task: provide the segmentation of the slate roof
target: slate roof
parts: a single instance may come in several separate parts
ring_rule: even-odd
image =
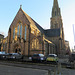
[[[70,42],[66,40],[65,40],[65,42]]]
[[[60,29],[49,29],[45,30],[36,22],[27,14],[24,12],[20,7],[20,11],[21,9],[22,11],[30,23],[32,25],[37,27],[40,31],[40,32],[44,34],[48,37],[53,37],[60,36]]]
[[[45,35],[48,37],[55,37],[60,36],[60,29],[46,29],[48,30],[44,30]]]
[[[1,33],[0,36],[3,36],[4,37],[3,33],[2,35]]]

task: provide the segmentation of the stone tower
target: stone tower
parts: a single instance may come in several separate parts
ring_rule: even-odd
[[[53,29],[62,28],[63,26],[62,22],[60,9],[58,3],[58,1],[56,0],[54,0],[52,11],[51,23],[51,27],[49,28]]]
[[[61,36],[59,37],[60,45],[61,46],[60,49],[63,50],[65,49],[65,44],[64,37],[64,33],[62,20],[61,12],[58,4],[58,0],[54,0],[52,11],[51,24],[50,29],[60,29],[61,33],[60,31]]]

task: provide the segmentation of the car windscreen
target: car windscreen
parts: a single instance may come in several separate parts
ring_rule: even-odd
[[[4,52],[0,52],[0,54],[7,54]]]
[[[48,55],[48,57],[56,57],[53,55]]]
[[[38,57],[40,55],[38,54],[34,54],[33,57]]]
[[[70,55],[74,58],[75,58],[75,54]]]
[[[39,54],[40,57],[44,57],[44,55],[43,54]]]

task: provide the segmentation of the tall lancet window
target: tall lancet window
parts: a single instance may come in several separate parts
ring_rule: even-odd
[[[25,25],[25,36],[24,37],[26,41],[26,35],[27,29]]]
[[[56,10],[55,12],[55,17],[56,15]]]
[[[20,27],[20,38],[22,38],[22,24]]]
[[[19,28],[20,26],[18,24],[17,32],[17,36],[19,36]]]
[[[15,37],[15,29],[14,27],[13,34],[13,40]]]

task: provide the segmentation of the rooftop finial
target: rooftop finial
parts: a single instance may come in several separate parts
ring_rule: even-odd
[[[20,8],[22,8],[22,5],[20,5]]]

